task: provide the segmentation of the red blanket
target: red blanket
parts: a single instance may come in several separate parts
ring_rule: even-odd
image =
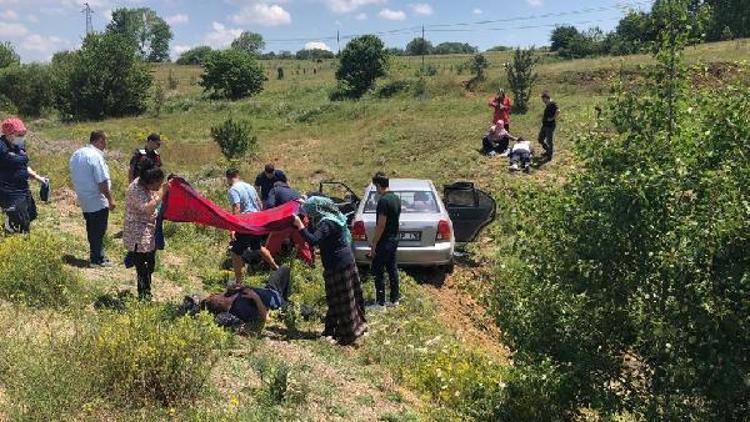
[[[259,236],[290,228],[294,217],[297,213],[300,206],[297,202],[293,201],[272,209],[248,214],[234,215],[202,196],[183,179],[175,176],[170,182],[170,189],[163,202],[163,218],[168,221],[179,222],[188,222],[215,227],[239,233]]]

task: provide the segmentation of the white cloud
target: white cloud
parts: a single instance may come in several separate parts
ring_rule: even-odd
[[[26,50],[44,53],[49,55],[58,50],[63,46],[67,44],[65,40],[55,36],[51,36],[47,37],[36,34],[32,34],[25,38],[20,44],[22,48]]]
[[[27,21],[31,23],[39,23],[39,19],[38,18],[35,14],[29,14],[27,17]]]
[[[543,5],[543,0],[526,0],[528,4],[534,7],[539,7]]]
[[[408,5],[412,8],[413,12],[419,15],[431,15],[435,12],[434,11],[431,5],[427,3],[417,3]]]
[[[324,42],[320,42],[316,41],[317,42],[309,42],[305,44],[304,49],[307,50],[319,49],[320,50],[332,51],[330,47],[326,44]]]
[[[355,19],[359,21],[363,21],[367,19],[367,14],[365,13],[360,13],[355,16]]]
[[[19,19],[19,15],[14,10],[8,9],[0,14],[0,18],[4,19],[5,20],[12,20],[14,21]]]
[[[335,13],[339,14],[343,14],[352,12],[364,6],[385,4],[388,0],[323,0],[326,5],[329,9]]]
[[[29,31],[25,25],[18,23],[6,23],[0,26],[0,37],[5,38],[19,38],[27,35]]]
[[[257,3],[243,7],[238,14],[236,14],[231,17],[232,22],[236,24],[256,24],[266,26],[275,26],[291,24],[291,15],[282,7],[276,4],[271,5],[264,3]]]
[[[475,15],[482,15],[483,13],[482,9],[476,8],[472,10],[472,13]]]
[[[192,47],[188,45],[176,45],[173,47],[173,51],[178,55],[179,55],[191,49]]]
[[[208,45],[215,48],[222,48],[227,46],[244,31],[242,29],[228,28],[224,25],[218,22],[212,22],[212,31],[206,34],[204,38],[204,44]]]
[[[187,24],[189,21],[189,16],[186,14],[175,14],[177,15],[170,16],[164,19],[170,25],[175,26],[173,25]]]
[[[403,11],[399,10],[392,10],[388,8],[384,8],[378,15],[382,18],[387,20],[398,21],[402,21],[406,19],[406,15]]]

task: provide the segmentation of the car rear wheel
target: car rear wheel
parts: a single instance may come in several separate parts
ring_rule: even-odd
[[[455,264],[453,262],[449,264],[444,266],[443,267],[443,271],[447,274],[451,274],[454,272],[455,268]]]

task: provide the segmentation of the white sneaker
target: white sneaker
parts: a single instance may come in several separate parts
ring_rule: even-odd
[[[519,169],[518,165],[514,163],[515,164],[513,164],[508,168],[512,171],[518,171]]]
[[[398,300],[394,302],[388,302],[386,303],[386,307],[398,307],[400,305],[400,301]]]
[[[497,152],[493,150],[488,153],[489,158],[490,157],[494,157],[497,156]]]

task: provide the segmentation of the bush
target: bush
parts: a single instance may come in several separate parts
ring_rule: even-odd
[[[252,56],[234,49],[215,52],[209,56],[203,65],[204,72],[201,77],[200,85],[213,96],[235,100],[255,95],[263,90],[263,84],[267,79],[263,69]]]
[[[464,65],[471,71],[474,76],[470,79],[466,85],[467,89],[472,91],[476,89],[479,84],[485,80],[485,71],[488,66],[489,68],[489,63],[486,58],[483,54],[475,54],[472,59]]]
[[[375,93],[376,96],[380,98],[389,98],[400,93],[408,91],[412,85],[411,81],[401,80],[395,80],[387,83],[379,87]]]
[[[508,344],[517,350],[514,361],[536,373],[551,365],[558,380],[539,389],[559,401],[558,418],[587,406],[607,417],[626,410],[641,420],[744,420],[750,411],[749,354],[750,344],[750,262],[750,207],[750,160],[738,160],[750,146],[750,105],[745,100],[750,93],[747,85],[729,85],[694,91],[680,59],[691,25],[685,1],[658,2],[655,11],[663,29],[658,35],[657,64],[644,81],[616,85],[599,128],[583,133],[576,141],[576,157],[582,168],[558,193],[535,190],[513,202],[522,208],[508,220],[528,222],[515,243],[515,263],[500,269],[495,308]],[[559,395],[558,385],[566,386]]]
[[[140,114],[147,109],[148,92],[153,80],[150,69],[137,58],[138,51],[136,45],[126,37],[108,32],[107,34],[91,34],[86,37],[80,50],[60,57],[58,61],[60,68],[55,70],[60,78],[55,88],[57,107],[65,119],[80,120],[90,119],[94,120]]]
[[[331,100],[340,100],[345,98],[358,99],[373,87],[377,78],[385,76],[387,67],[387,55],[383,42],[377,37],[373,35],[366,35],[352,39],[341,53],[339,66],[336,72],[336,78],[339,83],[336,90],[331,95]]]
[[[506,73],[509,86],[514,95],[513,112],[520,114],[525,114],[528,110],[528,104],[533,86],[539,76],[534,71],[535,67],[539,61],[539,57],[535,56],[535,49],[521,50],[520,48],[515,51],[512,63],[506,65]]]
[[[0,43],[0,69],[7,68],[5,67],[15,66],[20,64],[20,57],[16,52],[12,44],[8,41]]]
[[[220,148],[222,153],[228,160],[232,160],[240,158],[250,152],[254,152],[257,146],[257,138],[251,134],[252,127],[249,122],[235,121],[230,118],[221,125],[211,128],[211,135]]]
[[[17,112],[24,116],[35,117],[41,116],[44,111],[52,107],[54,103],[53,86],[53,74],[49,65],[35,64],[15,66],[0,70],[0,95],[8,99],[13,105]]]
[[[213,54],[214,50],[208,46],[198,46],[184,52],[180,56],[177,60],[175,64],[182,65],[203,65],[207,60],[209,56]]]
[[[81,285],[76,273],[64,266],[60,253],[66,248],[57,235],[45,230],[34,230],[30,236],[12,236],[2,240],[0,244],[0,297],[6,300],[35,307],[50,307],[59,308],[68,305],[82,292]]]

